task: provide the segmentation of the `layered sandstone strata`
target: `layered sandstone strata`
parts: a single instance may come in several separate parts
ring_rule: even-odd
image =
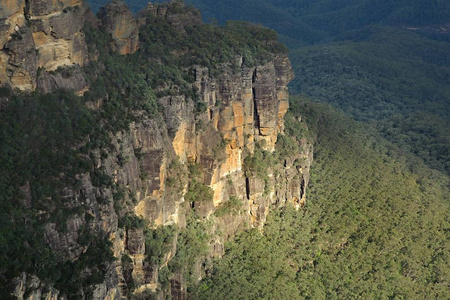
[[[38,1],[16,0],[0,0],[0,60],[0,85],[8,85],[19,90],[30,91],[40,88],[43,92],[49,92],[58,88],[71,88],[77,90],[81,90],[87,86],[84,77],[71,80],[66,80],[53,75],[58,68],[73,67],[77,68],[84,65],[88,62],[87,47],[82,30],[84,23],[87,8],[81,0],[68,0],[60,1],[42,0]]]

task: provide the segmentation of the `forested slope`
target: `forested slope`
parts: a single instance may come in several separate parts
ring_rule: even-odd
[[[450,43],[440,42],[412,33],[390,27],[381,27],[377,26],[346,34],[341,40],[333,43],[301,48],[290,52],[296,72],[296,77],[291,85],[294,92],[301,93],[330,104],[341,109],[359,120],[371,123],[387,138],[406,151],[416,154],[430,166],[449,174],[450,152],[449,120],[450,112]]]
[[[417,155],[431,167],[450,175],[450,118],[450,41],[450,2],[437,0],[393,1],[358,0],[330,1],[293,0],[287,1],[273,0],[223,1],[192,0],[186,1],[199,7],[205,20],[214,18],[223,23],[230,19],[246,20],[263,24],[278,31],[282,41],[291,48],[290,56],[297,77],[290,85],[292,93],[303,94],[318,101],[330,103],[356,118],[371,123],[388,139],[407,151]],[[137,8],[146,5],[144,1],[133,1],[133,6]]]
[[[353,121],[326,105],[302,101],[292,104],[291,114],[304,116],[312,134],[316,135],[315,162],[307,205],[298,212],[288,208],[274,212],[269,220],[262,236],[256,230],[243,233],[233,243],[229,244],[223,259],[217,262],[211,276],[200,285],[197,292],[200,299],[308,299],[377,299],[381,298],[400,299],[445,299],[449,297],[450,260],[449,203],[449,178],[402,155],[396,147],[382,139],[376,132],[365,125]]]
[[[246,20],[261,23],[276,30],[287,37],[293,42],[299,40],[306,43],[317,42],[349,30],[359,29],[374,24],[380,24],[396,26],[431,26],[437,28],[442,25],[450,22],[450,4],[446,1],[433,0],[429,1],[425,0],[406,1],[346,0],[342,1],[320,0],[255,0],[239,1],[233,0],[229,1],[221,0],[212,1],[208,0],[186,0],[185,2],[193,5],[200,9],[205,20],[216,19],[222,23],[232,19]],[[136,12],[146,6],[149,1],[145,0],[124,0]],[[109,1],[105,0],[94,1],[90,0],[91,5],[95,11]],[[160,0],[150,2],[164,2]]]
[[[279,31],[292,50],[290,54],[296,76],[290,86],[293,93],[303,94],[318,101],[330,103],[357,119],[370,123],[388,139],[403,149],[420,157],[428,166],[449,174],[450,170],[450,66],[448,25],[450,20],[449,3],[440,1],[274,1],[261,4],[244,2],[254,7],[250,10],[243,4],[234,4],[234,16],[230,8],[213,5],[208,1],[201,1],[201,5],[209,6],[203,11],[214,14],[218,17],[252,19],[259,17],[262,23]],[[238,11],[259,11],[255,16]],[[281,11],[290,16],[282,16],[275,12]],[[267,3],[275,9],[270,10]]]

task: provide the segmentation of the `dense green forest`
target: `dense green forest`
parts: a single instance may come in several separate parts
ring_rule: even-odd
[[[260,22],[295,40],[302,40],[306,42],[318,41],[326,37],[330,37],[345,31],[357,29],[374,24],[397,25],[412,25],[416,26],[427,25],[440,25],[450,21],[450,4],[445,1],[434,0],[430,1],[425,0],[407,1],[403,0],[391,1],[363,0],[346,0],[342,1],[322,0],[270,0],[260,1],[256,0],[240,1],[223,1],[191,0],[186,2],[192,3],[202,10],[206,18],[216,18],[222,22],[229,19],[236,19],[251,20],[255,22]]]
[[[347,34],[343,40],[328,44],[301,48],[292,51],[291,56],[296,73],[296,77],[291,85],[293,92],[301,93],[333,105],[352,115],[355,119],[367,122],[378,128],[383,135],[403,149],[419,156],[431,167],[450,174],[450,43],[433,40],[417,34],[390,27],[375,26]]]
[[[277,31],[281,40],[288,45],[296,77],[290,85],[292,93],[305,95],[317,101],[330,103],[355,118],[369,123],[391,141],[406,151],[417,155],[431,167],[450,175],[450,2],[437,0],[395,1],[355,0],[332,1],[328,0],[291,0],[287,1],[273,0],[221,1],[191,0],[187,2],[199,8],[205,21],[216,19],[222,24],[231,19],[245,20],[263,24]],[[129,1],[136,12],[146,5],[146,1]]]
[[[368,126],[354,121],[326,105],[295,98],[292,102],[290,114],[301,115],[309,126],[309,135],[315,136],[315,162],[306,206],[298,212],[291,207],[272,212],[262,235],[255,229],[243,233],[227,246],[224,258],[216,261],[211,275],[199,284],[194,295],[195,299],[439,299],[449,299],[450,257],[450,218],[449,177],[428,168],[413,157],[405,157],[398,148],[385,140],[374,130]]]

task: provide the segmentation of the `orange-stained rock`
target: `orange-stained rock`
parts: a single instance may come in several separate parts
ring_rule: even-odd
[[[244,114],[242,102],[234,102],[233,101],[232,106],[234,117],[234,125],[235,127],[239,127],[244,125]]]
[[[195,161],[196,159],[196,152],[197,154],[196,145],[195,128],[194,124],[183,121],[180,125],[172,142],[173,149],[179,158],[184,162]]]
[[[19,28],[25,24],[25,18],[24,14],[25,0],[0,0],[0,49],[4,49],[3,48],[8,40],[11,39],[10,35],[18,31]]]
[[[261,135],[264,136],[268,136],[272,134],[274,130],[274,128],[267,127],[263,127],[259,129]]]
[[[244,134],[244,130],[243,126],[240,126],[235,129],[237,136],[237,146],[241,148],[244,147],[245,143]]]
[[[282,100],[279,105],[278,118],[277,130],[281,133],[284,132],[284,117],[289,107],[289,103],[288,100]]]
[[[220,112],[220,117],[217,128],[219,132],[224,132],[234,130],[232,129],[236,126],[233,120],[233,108],[228,106],[223,108]]]
[[[182,122],[177,131],[172,143],[173,148],[176,154],[181,160],[186,162],[187,161],[185,148],[187,144],[186,139],[186,126],[187,128],[186,122]]]
[[[152,222],[157,226],[162,224],[163,222],[163,217],[161,211],[161,204],[159,201],[152,197],[147,197],[143,199],[134,207],[134,210],[135,214],[144,218]]]
[[[224,202],[223,201],[224,193],[224,189],[225,183],[222,181],[220,181],[212,185],[212,189],[214,190],[213,203],[216,208],[220,203]]]
[[[78,78],[72,78],[72,81],[60,78],[56,75],[49,75],[48,71],[54,71],[60,67],[75,66],[82,66],[88,62],[87,46],[85,42],[84,36],[81,32],[84,24],[84,17],[87,8],[82,0],[63,0],[59,1],[53,0],[26,1],[22,0],[0,0],[0,85],[7,83],[14,88],[31,91],[37,88],[42,92],[50,92],[60,88],[75,89],[75,93],[86,88],[87,84],[81,72],[75,72]]]
[[[242,169],[242,152],[243,151],[238,148],[232,148],[231,146],[227,146],[229,147],[226,147],[226,153],[227,157],[225,163],[222,165],[220,174],[222,178],[223,177],[231,173],[239,171]]]
[[[49,71],[55,71],[59,67],[69,65],[71,65],[71,46],[69,40],[61,39],[55,39],[52,35],[47,35],[43,32],[34,32],[33,35],[33,39],[35,43],[38,54],[38,67],[43,68]]]
[[[24,70],[18,70],[9,78],[12,85],[12,86],[22,91],[27,91],[32,90],[35,88],[35,84],[33,82],[33,76]]]
[[[0,0],[0,17],[1,19],[10,17],[12,15],[22,10],[22,13],[25,4],[25,0]]]
[[[253,94],[251,90],[250,91],[246,90],[242,95],[242,100],[245,101],[250,99],[251,100],[253,96]]]
[[[211,122],[213,127],[217,130],[218,130],[218,126],[220,118],[220,114],[218,110],[212,110],[211,108],[211,113],[212,117],[210,119]]]

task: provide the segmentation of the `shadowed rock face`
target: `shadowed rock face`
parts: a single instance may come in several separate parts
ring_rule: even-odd
[[[113,41],[113,49],[117,52],[123,55],[127,54],[131,54],[137,51],[139,38],[137,21],[128,7],[122,1],[114,1],[109,3],[106,7],[101,8],[98,15],[105,29],[111,34]]]
[[[52,71],[69,66],[74,67],[79,67],[84,65],[88,62],[87,47],[82,29],[87,8],[81,0],[66,0],[62,1],[44,0],[1,0],[0,5],[3,9],[0,12],[0,85],[7,84],[20,90],[31,91],[37,88],[44,92],[49,92],[59,88],[69,88],[78,91],[86,87],[83,75],[79,72],[74,84],[47,74],[47,71]]]

